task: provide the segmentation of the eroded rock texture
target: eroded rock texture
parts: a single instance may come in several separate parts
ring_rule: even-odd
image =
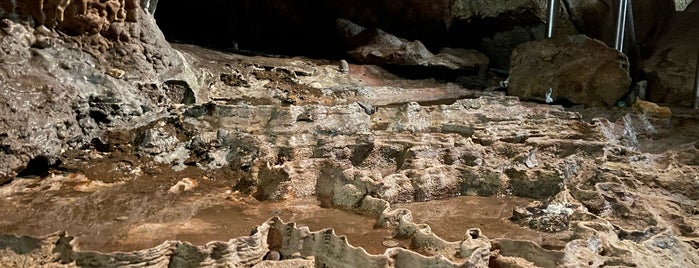
[[[71,246],[60,235],[38,239],[7,236],[4,263],[44,262],[92,266],[130,264],[245,265],[268,265],[354,267],[399,267],[430,264],[447,267],[499,265],[518,267],[535,266],[600,265],[644,266],[661,260],[673,266],[696,266],[696,182],[698,149],[693,141],[670,143],[679,137],[668,126],[694,123],[691,118],[674,120],[629,112],[618,118],[587,121],[583,115],[557,106],[524,103],[501,94],[470,91],[455,85],[446,85],[427,80],[402,80],[375,67],[351,65],[351,73],[342,73],[336,64],[326,65],[299,59],[272,59],[203,51],[191,46],[178,46],[196,68],[199,85],[190,87],[197,99],[212,102],[169,106],[168,116],[133,129],[112,129],[96,140],[90,148],[67,153],[63,166],[89,175],[80,179],[17,180],[4,187],[2,212],[8,219],[29,217],[38,223],[77,215],[100,222],[95,229],[114,234],[121,243],[132,243],[168,229],[182,234],[216,229],[202,222],[207,217],[226,217],[223,212],[204,217],[221,200],[232,202],[248,194],[260,200],[289,200],[316,195],[322,204],[370,216],[378,227],[392,230],[387,246],[395,240],[408,249],[391,248],[376,256],[354,247],[330,230],[313,231],[274,219],[259,226],[252,236],[198,246],[170,241],[150,250],[127,253],[90,253]],[[458,239],[449,241],[436,236],[428,225],[417,223],[409,209],[393,209],[391,203],[442,199],[462,195],[511,195],[542,200],[529,206],[514,209],[513,220],[539,232],[551,242],[537,242],[493,237],[474,228]],[[40,209],[28,216],[20,209],[24,200],[43,191],[54,194],[34,197],[28,205]],[[141,204],[169,199],[170,208]],[[273,251],[281,254],[281,263],[263,259]],[[17,250],[18,241],[34,241],[29,250]],[[8,222],[4,225],[27,233],[29,227]],[[371,115],[358,102],[378,108]],[[135,200],[122,191],[142,191]],[[40,208],[48,200],[54,200],[55,207]],[[83,211],[75,207],[76,202],[91,209]],[[171,179],[178,171],[187,178]],[[88,238],[100,233],[85,230]],[[230,186],[241,193],[232,195]]]
[[[0,266],[120,266],[367,267],[465,267],[648,266],[693,267],[699,265],[697,203],[699,166],[696,115],[624,109],[565,109],[560,106],[523,102],[500,92],[476,91],[448,82],[402,79],[379,67],[300,58],[251,57],[207,50],[192,45],[176,45],[177,52],[164,42],[148,13],[155,9],[155,1],[48,2],[42,8],[15,1],[2,3],[3,15],[23,22],[2,19],[0,38],[0,113],[0,179]],[[463,233],[439,235],[399,204],[477,195],[502,204],[489,212],[472,204],[455,208],[460,212],[439,211],[442,217],[490,213],[492,223],[529,234],[527,238],[498,237],[471,225]],[[572,48],[565,51],[541,49],[552,63],[570,63],[577,44],[605,54],[598,76],[620,75],[614,79],[594,79],[574,68],[571,80],[583,86],[610,81],[629,86],[624,59],[584,36],[556,40]],[[470,18],[533,22],[535,28],[542,21],[542,1],[492,2],[490,14],[479,1],[456,1],[454,5]],[[365,241],[352,241],[328,228],[313,232],[308,226],[280,220],[304,212],[347,230],[359,224]],[[499,198],[506,196],[532,200],[528,205],[509,206]],[[446,5],[418,3],[421,12],[442,12]],[[283,206],[306,197],[315,203],[296,205],[297,212],[289,213]],[[617,97],[600,94],[593,102],[609,104]],[[438,15],[440,25],[464,26]],[[403,10],[411,6],[389,5],[382,8]],[[556,73],[537,72],[556,82]],[[463,219],[454,218],[446,226],[460,225]],[[176,240],[200,240],[199,246]],[[513,31],[534,35],[527,27]],[[128,29],[122,36],[109,29]],[[553,88],[552,98],[559,98],[559,88]],[[517,77],[512,77],[511,88],[517,88]],[[405,15],[422,17],[419,12]]]
[[[60,154],[68,148],[80,147],[90,143],[98,131],[108,127],[136,124],[141,116],[152,117],[160,111],[159,105],[172,102],[160,86],[160,76],[172,77],[181,71],[181,60],[165,41],[152,16],[145,12],[137,1],[40,1],[41,5],[26,1],[3,1],[1,8],[0,57],[0,98],[3,104],[0,109],[4,118],[0,124],[1,149],[0,182],[17,175],[31,159],[49,159],[43,168],[60,163]],[[29,175],[40,175],[33,171],[28,170]]]

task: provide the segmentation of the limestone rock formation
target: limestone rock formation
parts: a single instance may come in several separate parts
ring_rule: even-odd
[[[149,202],[150,198],[184,198],[163,208],[154,204],[132,212],[127,218],[111,216],[127,231],[114,231],[123,244],[168,228],[185,234],[201,224],[189,218],[212,206],[211,200],[236,200],[235,195],[215,192],[200,200],[197,195],[224,185],[261,199],[290,200],[306,196],[317,196],[324,204],[374,217],[377,226],[395,229],[395,239],[409,239],[408,249],[390,248],[382,255],[370,255],[328,230],[316,232],[272,219],[256,230],[262,234],[197,247],[181,242],[168,242],[152,250],[118,255],[67,250],[65,262],[109,264],[156,259],[168,264],[181,261],[204,266],[210,263],[268,265],[262,259],[271,249],[280,253],[284,261],[339,266],[345,263],[370,267],[435,262],[445,266],[526,263],[542,266],[577,265],[590,260],[641,266],[674,252],[685,257],[671,260],[675,265],[691,266],[697,263],[690,239],[696,232],[694,214],[686,214],[698,195],[692,186],[698,151],[693,144],[659,154],[645,153],[644,140],[662,139],[666,119],[630,114],[616,121],[583,121],[581,115],[556,106],[521,103],[516,98],[493,94],[478,97],[459,86],[440,85],[432,81],[405,81],[358,65],[353,73],[341,74],[335,65],[302,64],[298,59],[265,59],[255,68],[245,69],[248,61],[261,59],[197,50],[190,46],[179,46],[201,73],[202,84],[212,85],[206,90],[198,90],[195,95],[215,101],[206,104],[171,104],[168,117],[133,129],[113,129],[96,141],[90,154],[81,151],[69,153],[62,166],[82,169],[105,182],[84,178],[77,182],[60,179],[16,181],[3,188],[4,216],[22,218],[22,211],[14,208],[24,203],[14,189],[30,189],[23,194],[42,194],[30,204],[37,207],[48,199],[59,200],[49,211],[30,215],[38,222],[77,214],[97,222],[106,216],[89,212],[102,207],[105,214],[120,207],[103,206],[107,200],[121,204]],[[529,196],[543,201],[518,215],[525,226],[551,232],[558,244],[547,242],[548,250],[535,242],[489,238],[489,233],[464,234],[462,241],[438,238],[428,225],[418,224],[409,210],[392,208],[391,203],[432,200],[468,194]],[[283,85],[293,90],[312,90],[311,84],[324,89],[314,94],[300,94],[293,105],[277,95]],[[241,83],[228,83],[212,73],[240,73]],[[657,185],[678,195],[658,197],[645,185]],[[188,179],[154,179],[161,174],[178,174],[167,170],[186,172]],[[369,101],[379,109],[368,116],[356,102]],[[434,105],[429,101],[457,98],[468,92],[474,98]],[[61,197],[64,187],[72,187],[90,195]],[[123,191],[133,188],[154,194],[140,195],[135,200]],[[94,236],[98,230],[105,232],[116,224],[107,223],[85,235]],[[41,258],[21,253],[7,261]],[[627,258],[626,251],[649,255],[640,259]],[[657,215],[635,207],[640,205],[660,210]],[[157,176],[146,184],[139,184],[141,176]],[[171,219],[173,223],[147,223],[162,218]],[[182,252],[164,259],[162,251]],[[81,161],[95,164],[92,168],[81,167]],[[423,103],[405,102],[405,96]],[[40,189],[58,189],[44,194]],[[591,243],[587,251],[580,248]],[[666,172],[655,172],[663,166]],[[210,58],[221,60],[212,64]]]
[[[625,109],[579,108],[574,111],[557,105],[528,103],[500,92],[476,91],[430,79],[402,79],[377,66],[352,64],[348,73],[338,70],[336,61],[234,55],[190,45],[167,45],[151,18],[158,1],[40,1],[44,6],[19,1],[1,2],[0,45],[0,179],[0,266],[103,267],[108,266],[180,267],[213,266],[276,267],[470,267],[643,266],[699,267],[699,220],[697,216],[699,153],[696,137],[699,129],[697,115]],[[578,36],[527,43],[514,55],[510,89],[541,102],[550,86],[552,98],[595,105],[612,105],[629,85],[626,59],[600,42]],[[380,7],[369,19],[387,10],[427,24],[419,32],[438,24],[459,29],[468,19],[526,24],[512,35],[534,37],[533,29],[541,25],[545,1],[406,1],[404,5],[379,1],[363,4]],[[481,55],[458,49],[445,49],[435,56],[424,47],[375,30],[366,32],[391,49],[412,44],[422,56],[458,65],[486,59]],[[474,204],[430,210],[448,224],[434,223],[434,215],[422,219],[405,205],[421,202],[452,200],[477,196],[494,206]],[[351,238],[331,229],[313,230],[297,216],[305,211],[312,219],[361,234]],[[490,232],[500,226],[532,236],[500,236]],[[294,17],[293,0],[276,6]],[[317,7],[347,6],[349,2],[327,1]],[[363,32],[359,26],[348,27],[352,37]],[[506,198],[521,198],[519,206],[510,206]],[[347,13],[364,14],[365,8],[346,9]],[[487,214],[478,225],[466,221]],[[306,199],[292,210],[286,205]]]
[[[31,159],[48,158],[48,166],[60,162],[60,154],[68,148],[89,144],[98,131],[107,127],[134,124],[139,121],[140,116],[151,117],[161,109],[161,105],[172,101],[160,87],[160,77],[172,77],[181,72],[182,62],[177,53],[170,47],[157,27],[151,14],[140,8],[138,1],[123,1],[40,1],[41,5],[25,1],[3,1],[0,7],[0,47],[0,81],[17,81],[17,83],[0,83],[0,98],[3,102],[0,145],[4,149],[0,151],[0,183],[18,174]],[[155,87],[145,91],[152,83]]]
[[[557,101],[566,101],[576,104],[582,104],[590,106],[612,106],[629,91],[631,80],[629,73],[629,64],[626,56],[600,42],[581,35],[549,39],[522,44],[513,52],[511,64],[511,72],[509,80],[508,94],[520,97],[524,100],[532,100],[545,101],[547,93],[551,88],[551,97]]]
[[[489,61],[485,55],[473,50],[444,48],[439,54],[435,55],[430,52],[419,40],[413,41],[409,41],[397,37],[377,28],[366,29],[345,19],[338,19],[337,22],[338,29],[345,38],[347,43],[352,49],[348,53],[353,59],[362,64],[385,65],[412,66],[434,67],[452,70],[467,70],[472,71],[487,68]]]
[[[355,247],[349,244],[345,236],[338,236],[330,229],[312,232],[306,227],[298,227],[293,223],[286,224],[278,218],[273,218],[254,229],[250,236],[235,238],[228,241],[214,241],[202,246],[194,246],[187,242],[169,241],[151,249],[127,253],[113,253],[81,252],[73,246],[74,238],[62,233],[57,233],[41,238],[6,236],[0,237],[0,245],[5,245],[0,251],[3,256],[0,260],[2,266],[14,266],[30,263],[50,264],[57,267],[64,266],[95,267],[136,265],[148,267],[173,266],[198,267],[217,266],[292,267],[314,267],[318,266],[337,267],[395,267],[435,265],[443,267],[487,267],[490,245],[484,237],[456,242],[447,242],[438,238],[424,227],[402,219],[398,234],[413,239],[415,249],[422,248],[436,252],[444,252],[441,256],[428,258],[403,248],[391,248],[381,255],[369,255],[364,249]],[[281,260],[262,261],[264,256],[272,249],[281,254]]]

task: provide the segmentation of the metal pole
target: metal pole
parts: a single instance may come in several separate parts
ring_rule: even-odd
[[[633,12],[633,0],[623,0],[627,3],[626,22],[627,20],[626,27],[626,31],[629,36],[628,40],[629,39],[631,43],[630,46],[632,50],[628,53],[634,55],[632,56],[640,58],[640,49],[638,44],[636,35],[635,30],[635,22]]]
[[[640,76],[640,70],[638,61],[640,61],[641,56],[640,51],[640,47],[638,43],[635,31],[635,22],[633,12],[633,0],[628,0],[627,12],[626,14],[627,18],[626,31],[625,31],[628,36],[628,45],[626,46],[628,50],[626,53],[628,57],[631,66],[630,70],[630,74],[634,83],[637,82]]]
[[[698,49],[697,58],[697,63],[695,75],[694,92],[694,97],[693,108],[695,109],[699,109],[699,51]]]
[[[558,8],[557,6],[558,0],[549,0],[548,3],[548,11],[547,22],[546,37],[549,38],[553,37],[555,30],[555,25],[557,14],[556,15]]]
[[[623,47],[625,35],[626,24],[627,18],[628,0],[619,0],[619,8],[617,14],[617,25],[615,39],[615,49],[623,52]]]

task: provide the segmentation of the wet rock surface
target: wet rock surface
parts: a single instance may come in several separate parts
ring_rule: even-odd
[[[661,263],[668,266],[691,267],[699,265],[699,220],[697,212],[699,161],[698,114],[646,104],[639,108],[564,108],[560,106],[525,102],[499,92],[470,90],[459,85],[431,79],[403,79],[375,65],[342,64],[338,61],[237,55],[188,45],[171,46],[161,41],[163,59],[174,57],[170,65],[143,49],[147,64],[119,61],[117,66],[103,62],[112,52],[94,54],[93,48],[76,46],[86,35],[37,40],[58,34],[51,29],[73,18],[36,28],[4,19],[1,35],[0,134],[0,235],[0,266],[146,266],[349,267],[466,267],[651,266]],[[96,18],[108,25],[121,23],[119,2],[104,2],[116,15]],[[151,0],[123,4],[128,23],[128,5],[141,5],[134,15],[155,8]],[[101,31],[88,33],[106,38],[117,49],[123,45]]]

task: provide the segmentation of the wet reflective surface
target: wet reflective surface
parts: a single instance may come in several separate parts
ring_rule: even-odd
[[[394,207],[410,209],[416,222],[429,224],[433,232],[443,239],[450,241],[459,241],[465,239],[469,228],[479,228],[483,235],[491,239],[496,238],[503,238],[527,240],[541,242],[541,233],[530,229],[521,227],[513,223],[509,219],[515,206],[526,206],[533,199],[514,197],[494,197],[464,196],[443,200],[438,200],[394,205]]]
[[[83,175],[71,174],[66,176],[54,175],[44,179],[31,179],[17,180],[3,189],[0,202],[0,214],[5,215],[0,222],[0,233],[9,233],[39,237],[55,232],[64,230],[78,238],[78,246],[81,250],[107,252],[140,250],[153,247],[167,240],[183,240],[199,246],[214,240],[222,240],[248,235],[255,226],[277,215],[286,222],[293,221],[299,226],[307,226],[313,231],[333,227],[338,235],[346,235],[352,245],[363,246],[369,253],[380,254],[386,249],[381,243],[392,234],[390,229],[374,229],[375,218],[333,208],[322,208],[319,201],[312,197],[305,197],[282,202],[260,201],[231,192],[229,188],[215,181],[197,180],[198,186],[189,191],[178,194],[169,193],[169,187],[177,183],[176,179],[141,178],[126,182],[105,183],[89,180]],[[25,188],[17,193],[12,190]]]
[[[196,245],[248,235],[255,226],[276,215],[286,222],[294,221],[299,226],[307,226],[313,231],[332,227],[337,234],[347,236],[350,244],[362,247],[372,254],[382,254],[386,248],[384,241],[391,240],[392,229],[375,228],[376,218],[334,208],[323,208],[315,197],[304,197],[280,202],[260,201],[231,192],[223,183],[204,179],[195,179],[197,187],[178,194],[170,192],[169,187],[178,183],[176,179],[140,178],[128,181],[105,183],[88,179],[83,174],[51,175],[44,179],[25,179],[15,181],[1,191],[0,212],[4,216],[0,223],[0,233],[10,233],[37,237],[63,230],[77,237],[77,245],[81,250],[107,252],[140,250],[153,247],[167,240],[182,240]],[[531,199],[511,197],[457,197],[452,199],[392,205],[398,208],[407,208],[412,211],[415,222],[428,223],[436,234],[449,241],[461,241],[469,228],[480,228],[483,234],[489,238],[501,238],[522,239],[542,242],[542,236],[538,232],[518,226],[508,220],[515,206],[525,206]],[[405,241],[399,241],[398,246],[410,247]]]

